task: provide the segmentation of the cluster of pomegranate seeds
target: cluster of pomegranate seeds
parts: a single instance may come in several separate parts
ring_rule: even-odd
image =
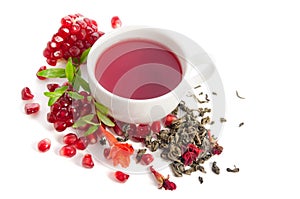
[[[97,39],[105,33],[98,31],[98,26],[96,21],[92,19],[87,18],[80,14],[76,14],[74,15],[70,15],[66,16],[61,19],[61,26],[58,30],[58,32],[53,35],[52,39],[48,42],[43,54],[46,59],[47,63],[52,66],[56,65],[58,60],[63,59],[67,60],[70,57],[79,59],[83,51],[84,51],[93,45]]]
[[[49,150],[51,146],[51,141],[47,138],[45,138],[41,140],[38,142],[38,150],[41,152],[45,152]]]
[[[50,107],[50,111],[51,112],[47,113],[47,121],[53,124],[56,131],[60,132],[64,131],[67,127],[71,127],[78,118],[86,115],[91,113],[92,111],[92,106],[90,102],[85,98],[81,100],[75,100],[70,97],[66,92]],[[51,84],[47,86],[50,92],[51,91],[52,91],[59,87],[59,85],[55,84]],[[89,96],[88,95],[85,91],[81,91],[80,94],[85,96]],[[73,90],[70,87],[69,90]]]
[[[130,176],[129,175],[124,173],[121,171],[116,171],[114,174],[115,177],[118,181],[123,183],[127,181]]]

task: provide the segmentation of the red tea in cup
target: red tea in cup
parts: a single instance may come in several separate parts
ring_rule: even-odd
[[[103,52],[97,61],[95,69],[95,76],[100,85],[108,91],[118,96],[130,99],[149,99],[158,97],[166,94],[178,86],[182,79],[182,69],[178,57],[166,47],[159,43],[150,40],[142,39],[131,39],[119,42],[111,46]]]

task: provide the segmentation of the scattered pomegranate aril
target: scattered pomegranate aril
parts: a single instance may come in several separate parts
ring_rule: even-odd
[[[93,168],[94,166],[94,164],[91,154],[88,154],[84,155],[84,156],[82,160],[82,166],[86,168]]]
[[[54,90],[60,87],[59,84],[54,83],[52,84],[47,84],[47,89],[51,92],[56,91]]]
[[[54,123],[54,127],[56,131],[60,132],[64,131],[67,127],[66,122],[62,121],[57,121],[55,122]]]
[[[85,137],[79,137],[75,143],[74,142],[74,147],[75,145],[76,149],[81,150],[85,150],[87,147],[89,143],[89,140]]]
[[[72,145],[66,145],[62,147],[59,152],[61,156],[67,157],[70,158],[76,155],[76,148]]]
[[[37,103],[29,103],[25,104],[25,113],[28,115],[36,113],[40,110],[40,105]]]
[[[63,136],[63,142],[68,145],[76,144],[74,143],[76,142],[78,138],[76,134],[72,133],[69,133]]]
[[[95,133],[91,133],[93,134],[90,134],[86,136],[89,142],[89,144],[96,144],[98,140],[97,134]]]
[[[38,142],[38,150],[41,152],[45,152],[49,150],[51,146],[51,141],[47,138],[45,138],[41,140]]]
[[[107,159],[109,158],[110,150],[110,148],[105,148],[103,152],[104,157]]]
[[[161,122],[160,121],[156,121],[152,123],[151,126],[151,131],[155,133],[159,133],[161,129]]]
[[[122,26],[122,23],[119,17],[118,16],[113,16],[115,17],[112,17],[111,22],[112,28],[115,28],[113,29],[118,28]]]
[[[145,138],[150,132],[150,126],[147,124],[139,124],[137,127],[136,132],[136,136],[138,137]]]
[[[163,120],[164,126],[170,126],[173,122],[174,121],[177,119],[176,115],[172,114],[168,114]]]
[[[151,154],[144,154],[142,157],[140,162],[142,163],[140,164],[147,165],[148,165],[153,162],[154,158]]]
[[[45,66],[41,66],[37,72],[38,73],[39,72],[47,69],[47,67]],[[47,79],[48,78],[40,76],[37,74],[36,75],[38,79],[43,80]]]
[[[31,91],[30,88],[26,87],[24,87],[21,92],[22,101],[23,100],[30,100],[34,98],[34,96]]]
[[[115,177],[118,181],[123,183],[127,181],[129,177],[129,175],[124,173],[121,171],[116,171],[115,173]]]

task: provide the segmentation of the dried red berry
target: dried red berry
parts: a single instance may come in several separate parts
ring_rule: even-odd
[[[38,79],[43,80],[48,79],[45,77],[39,76],[38,73],[39,72],[47,69],[47,67],[45,66],[41,66],[37,72],[36,75]]]
[[[66,145],[62,147],[59,152],[61,156],[64,156],[70,158],[74,156],[75,154],[76,156],[76,148],[74,146],[70,145]]]
[[[26,104],[25,105],[25,113],[29,115],[32,114],[37,113],[40,109],[40,105],[37,103],[28,103]]]
[[[28,87],[24,87],[21,92],[22,101],[23,100],[29,100],[33,99],[34,95],[32,94],[30,89]]]
[[[38,150],[41,152],[45,152],[49,150],[51,145],[51,141],[47,138],[43,139],[38,142]]]
[[[82,166],[86,168],[93,168],[94,166],[94,162],[93,162],[91,154],[88,154],[84,155],[84,156],[82,160]]]
[[[76,134],[72,133],[67,133],[69,134],[64,135],[63,140],[64,143],[68,145],[70,145],[74,144],[77,140],[78,139]]]
[[[118,181],[123,183],[127,181],[129,177],[129,175],[124,173],[121,171],[116,171],[115,173],[115,177]]]
[[[115,28],[113,29],[118,28],[122,26],[122,23],[119,17],[118,16],[113,16],[115,17],[112,17],[111,22],[112,28]]]

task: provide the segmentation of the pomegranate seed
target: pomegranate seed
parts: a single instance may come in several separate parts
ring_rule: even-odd
[[[50,111],[50,113],[47,113],[47,121],[50,123],[54,123],[56,121],[56,117],[54,115],[54,113],[53,115]]]
[[[104,157],[105,157],[107,160],[110,153],[110,148],[105,148],[103,152]]]
[[[75,149],[82,150],[86,149],[87,145],[88,147],[89,140],[85,137],[79,137],[75,143],[74,146],[77,148]]]
[[[154,159],[152,155],[150,154],[144,154],[141,159],[141,163],[144,165],[148,165],[153,162]]]
[[[54,127],[56,131],[60,132],[64,131],[67,127],[66,123],[63,121],[57,121],[55,122],[54,123]]]
[[[39,72],[47,69],[47,67],[45,66],[41,66],[37,72],[38,73]],[[48,78],[40,76],[37,74],[36,75],[38,79],[43,80],[47,79]]]
[[[116,124],[113,128],[115,134],[119,136],[123,136],[125,133],[121,130],[120,126],[116,123]]]
[[[150,126],[147,124],[140,124],[137,126],[136,135],[137,137],[141,137],[143,138],[147,136],[150,132]]]
[[[74,146],[70,145],[66,145],[62,147],[59,152],[61,156],[69,157],[70,158],[74,156],[75,154],[76,156],[76,148]]]
[[[77,140],[78,139],[76,134],[72,133],[67,133],[69,134],[64,135],[63,140],[64,143],[68,145],[70,145],[74,144]]]
[[[29,115],[32,114],[37,113],[40,109],[40,105],[37,103],[28,103],[26,104],[25,105],[25,113]]]
[[[82,160],[82,166],[86,168],[93,168],[94,166],[94,162],[93,162],[91,154],[88,154],[84,155],[84,156]]]
[[[127,181],[129,177],[129,175],[124,173],[121,171],[116,171],[115,173],[115,177],[118,181],[123,183]]]
[[[43,139],[38,142],[38,150],[41,152],[45,152],[49,150],[51,145],[51,141],[47,138]]]
[[[87,135],[87,139],[89,140],[89,144],[93,144],[97,143],[97,139],[98,141],[96,133],[92,133],[92,134]]]
[[[46,61],[49,65],[54,66],[56,66],[57,60],[55,59],[47,59]]]
[[[122,26],[122,23],[118,16],[114,16],[115,17],[112,17],[111,22],[112,28],[115,28],[113,29],[118,28]]]
[[[156,121],[152,123],[151,127],[151,131],[155,133],[159,133],[161,129],[161,122],[160,121]]]
[[[60,87],[59,84],[54,83],[52,84],[47,84],[47,89],[51,92],[55,91],[55,89]]]
[[[174,121],[178,118],[173,114],[168,114],[164,119],[163,123],[164,123],[165,126],[170,126],[173,122]]]
[[[21,92],[21,96],[23,100],[29,100],[33,99],[34,95],[32,94],[30,89],[28,87],[24,87]]]

